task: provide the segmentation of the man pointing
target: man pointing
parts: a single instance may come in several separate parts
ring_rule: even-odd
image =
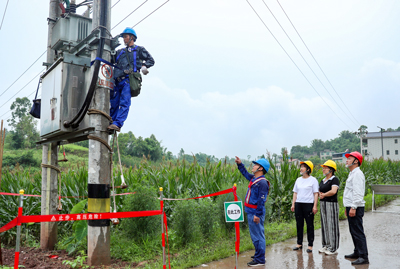
[[[265,209],[265,204],[269,190],[270,183],[266,179],[264,175],[268,172],[270,165],[266,159],[260,159],[257,161],[253,161],[252,174],[248,172],[240,159],[236,156],[235,162],[236,162],[239,170],[246,179],[250,181],[245,200],[245,211],[247,214],[250,234],[255,250],[255,255],[251,257],[254,259],[247,264],[249,267],[264,266],[265,264],[265,254],[266,244],[264,231]]]

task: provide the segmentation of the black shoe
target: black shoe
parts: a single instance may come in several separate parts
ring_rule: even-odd
[[[303,249],[302,248],[302,246],[298,247],[297,246],[293,248],[294,251],[299,250]]]
[[[246,264],[249,266],[250,267],[265,266],[265,262],[264,264],[260,263],[257,262],[253,260],[254,261],[252,261]]]
[[[312,249],[307,249],[306,251],[307,253],[311,253],[312,251]]]
[[[358,265],[365,264],[369,264],[369,261],[370,260],[366,259],[359,257],[358,259],[352,262],[352,265]]]
[[[358,259],[359,257],[359,255],[355,253],[353,253],[351,254],[343,256],[347,259]]]

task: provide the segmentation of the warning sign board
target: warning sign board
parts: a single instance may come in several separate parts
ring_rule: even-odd
[[[243,206],[242,201],[237,201],[233,202],[225,202],[224,204],[225,212],[225,216],[226,222],[243,222],[244,220]]]
[[[113,71],[112,67],[108,65],[103,63],[101,66],[98,78],[98,86],[101,87],[112,89],[114,88]]]

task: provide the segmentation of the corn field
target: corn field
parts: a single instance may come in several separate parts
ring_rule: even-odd
[[[201,166],[195,162],[189,163],[185,161],[154,163],[144,158],[138,167],[123,168],[125,180],[129,188],[125,190],[117,189],[117,193],[126,192],[134,192],[142,186],[146,186],[152,190],[153,198],[159,197],[158,188],[163,187],[164,197],[173,198],[194,197],[208,194],[232,187],[235,182],[238,186],[238,196],[243,200],[246,192],[248,183],[240,173],[236,166],[221,162],[217,163],[207,162],[206,166]],[[271,167],[269,172],[266,176],[271,184],[270,194],[267,202],[268,220],[288,220],[294,217],[290,210],[295,179],[299,177],[299,167],[290,164],[285,157],[280,171],[276,167],[270,158]],[[24,189],[26,194],[41,194],[41,172],[31,172],[27,169],[22,169],[17,167],[10,171],[3,169],[1,187],[0,192],[18,193],[19,189]],[[369,162],[365,160],[361,168],[366,175],[367,190],[373,184],[395,184],[400,182],[400,162],[377,160]],[[82,165],[71,168],[63,168],[61,175],[61,196],[77,196],[82,197],[87,196],[87,168]],[[17,216],[18,196],[0,196],[0,228]],[[24,203],[24,215],[40,215],[40,198],[34,197],[28,197]],[[61,200],[63,209],[62,213],[69,213],[74,205],[86,198],[65,198]],[[340,192],[344,189],[345,181],[348,175],[348,169],[340,164],[336,175],[341,181]],[[40,224],[33,224],[23,227],[27,234],[35,238],[39,238]],[[1,235],[3,243],[12,244],[15,239],[15,228]],[[59,224],[59,234],[69,233],[73,224],[69,221]],[[173,202],[165,202],[165,208],[169,216],[175,214],[174,208],[177,204]],[[121,185],[121,175],[118,167],[114,167],[113,176],[114,174],[115,185]],[[116,196],[117,211],[121,211],[125,200],[128,196]],[[322,170],[316,167],[312,175],[319,180],[323,179]],[[222,203],[227,197],[209,199],[211,204]]]

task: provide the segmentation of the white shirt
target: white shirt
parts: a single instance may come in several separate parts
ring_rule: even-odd
[[[365,177],[363,173],[358,166],[356,168],[352,170],[349,174],[345,187],[343,197],[343,205],[346,207],[364,207],[365,205],[364,197],[365,191]]]
[[[304,203],[314,203],[314,193],[318,193],[319,191],[319,187],[318,182],[316,178],[312,176],[311,176],[307,178],[299,177],[296,181],[293,190],[293,192],[297,193],[297,198],[295,202]]]

